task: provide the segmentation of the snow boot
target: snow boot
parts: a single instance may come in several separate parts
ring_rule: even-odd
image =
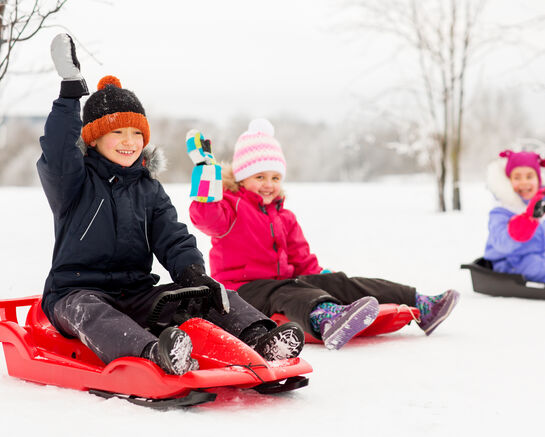
[[[183,331],[175,327],[168,327],[162,331],[158,340],[148,344],[142,353],[141,356],[150,360],[155,363],[166,373],[176,375],[182,375],[192,370],[197,370],[199,366],[197,360],[191,358],[192,346],[190,337]]]
[[[441,323],[448,317],[458,302],[460,295],[456,290],[449,290],[442,294],[435,296],[429,296],[421,295],[417,293],[416,298],[416,306],[420,312],[420,320],[419,325],[426,335],[430,335],[435,329]]]
[[[373,297],[364,297],[346,306],[333,304],[337,307],[332,317],[324,317],[320,326],[320,331],[325,347],[329,349],[339,349],[347,343],[350,339],[373,323],[378,315],[379,309],[378,301]]]
[[[253,349],[268,361],[280,360],[297,357],[303,349],[304,343],[304,332],[300,326],[294,322],[288,322],[273,329],[260,337]]]

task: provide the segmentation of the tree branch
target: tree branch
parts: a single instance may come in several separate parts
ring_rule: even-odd
[[[39,31],[45,27],[45,22],[53,15],[59,12],[68,0],[57,0],[54,6],[47,10],[42,10],[39,4],[39,0],[35,0],[29,12],[23,13],[20,0],[15,0],[11,8],[12,11],[9,17],[6,17],[7,5],[7,0],[0,5],[0,53],[4,52],[0,59],[0,81],[4,78],[7,73],[9,67],[11,56],[15,46],[20,42],[27,41],[35,36]],[[7,37],[3,36],[7,33]]]

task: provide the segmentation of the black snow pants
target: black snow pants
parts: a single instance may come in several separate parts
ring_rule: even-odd
[[[239,287],[238,292],[241,297],[269,317],[276,313],[281,313],[291,320],[300,324],[306,332],[319,339],[319,334],[313,331],[310,321],[310,314],[319,303],[330,302],[346,305],[366,296],[373,296],[381,303],[405,304],[411,306],[415,305],[416,288],[381,279],[354,277],[350,278],[343,272],[300,276],[294,279],[280,280],[256,280]]]
[[[78,338],[95,353],[106,364],[117,358],[125,356],[140,356],[146,344],[158,339],[146,329],[146,320],[152,305],[158,294],[180,288],[179,284],[168,284],[154,287],[147,292],[125,298],[116,299],[104,292],[93,290],[76,290],[58,301],[54,307],[55,325],[61,328],[62,335]],[[221,314],[212,307],[205,319],[217,325],[237,337],[247,328],[258,323],[270,330],[276,326],[274,322],[239,297],[238,293],[228,290],[231,311],[227,314]],[[172,305],[170,317],[177,307]]]

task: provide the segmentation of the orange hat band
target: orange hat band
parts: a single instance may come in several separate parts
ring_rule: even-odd
[[[81,135],[84,142],[89,145],[91,142],[116,129],[127,127],[131,127],[139,129],[142,131],[144,142],[144,147],[149,143],[150,131],[147,119],[143,114],[132,112],[115,112],[117,113],[107,114],[85,125],[82,130]]]

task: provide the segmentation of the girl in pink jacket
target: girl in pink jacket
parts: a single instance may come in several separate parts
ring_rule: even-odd
[[[312,253],[294,214],[285,208],[282,184],[286,171],[286,162],[280,145],[274,137],[274,128],[267,120],[259,119],[251,121],[248,131],[242,134],[237,141],[232,164],[222,169],[216,162],[210,150],[210,143],[199,132],[189,131],[187,138],[188,153],[196,166],[192,175],[190,217],[194,225],[212,238],[212,248],[209,253],[211,276],[230,289],[237,290],[241,297],[268,316],[278,312],[300,324],[305,331],[322,340],[328,349],[339,349],[356,334],[370,325],[378,315],[379,303],[392,303],[416,306],[421,312],[420,326],[428,336],[450,313],[458,301],[459,295],[455,290],[450,290],[438,296],[427,296],[417,293],[414,288],[384,280],[356,277],[350,278],[342,272],[331,273],[320,266],[316,256]]]

